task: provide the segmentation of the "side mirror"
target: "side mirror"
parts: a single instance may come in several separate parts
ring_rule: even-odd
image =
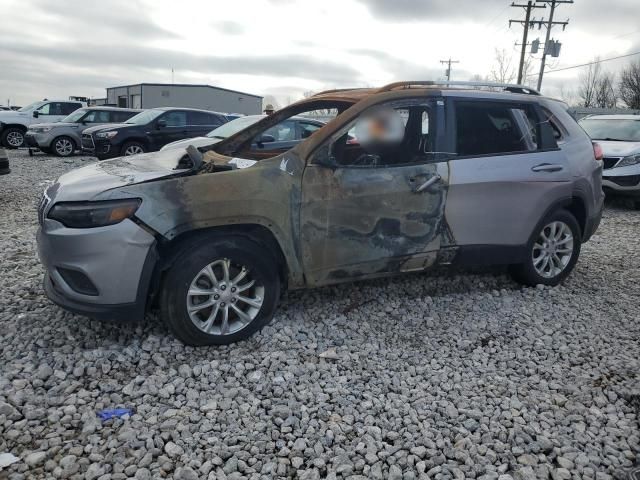
[[[275,138],[271,135],[265,134],[261,136],[258,142],[259,143],[270,143],[275,142]]]
[[[166,120],[162,119],[161,119],[157,121],[156,126],[157,129],[165,128],[167,125],[167,124]]]
[[[330,154],[330,147],[325,145],[320,148],[313,157],[312,164],[320,166],[325,168],[336,169],[336,161],[335,157]]]
[[[33,112],[33,116],[34,118],[38,118],[40,114],[39,113],[37,110]]]

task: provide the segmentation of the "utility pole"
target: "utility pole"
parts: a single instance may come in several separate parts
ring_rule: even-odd
[[[513,1],[510,7],[522,7],[526,9],[525,19],[524,21],[509,19],[509,27],[511,27],[512,23],[521,23],[523,26],[523,39],[518,72],[517,83],[522,84],[524,71],[523,72],[527,43],[528,33],[530,26],[531,11],[535,8],[546,8],[546,5],[534,5],[532,0],[528,0],[527,4],[517,4]]]
[[[451,64],[454,63],[458,63],[460,62],[456,60],[452,60],[450,56],[448,60],[440,60],[441,65],[442,64],[446,64],[448,65],[446,71],[447,82],[451,80]]]
[[[541,63],[537,86],[540,91],[542,83],[546,60],[547,53],[549,49],[549,43],[552,27],[555,25],[562,25],[564,29],[568,23],[568,19],[566,22],[554,22],[553,20],[556,7],[560,4],[568,4],[573,3],[573,0],[535,0],[538,1],[543,1],[551,4],[549,19],[546,25],[547,31]],[[539,25],[543,22],[540,20]]]

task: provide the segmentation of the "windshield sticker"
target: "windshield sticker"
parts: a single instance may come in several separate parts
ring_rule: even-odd
[[[237,158],[233,158],[227,163],[230,165],[236,165],[237,168],[241,169],[250,167],[256,164],[258,162],[257,161],[245,159]]]

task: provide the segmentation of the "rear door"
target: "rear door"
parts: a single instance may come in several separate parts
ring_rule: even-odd
[[[187,113],[188,133],[188,137],[201,137],[205,135],[222,124],[222,120],[217,116],[206,112],[188,111]]]
[[[516,260],[507,258],[508,255],[518,256],[538,223],[555,201],[571,197],[570,171],[566,156],[557,146],[548,122],[544,121],[539,106],[534,102],[522,102],[451,99],[447,101],[447,149],[450,153],[449,168],[450,173],[449,190],[446,211],[446,220],[451,231],[453,245],[478,248],[479,253],[493,246],[513,246],[500,249],[501,260],[506,263]]]

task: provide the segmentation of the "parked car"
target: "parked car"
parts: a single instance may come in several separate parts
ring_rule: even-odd
[[[515,279],[526,285],[557,285],[574,269],[582,246],[598,228],[602,211],[601,162],[596,157],[592,142],[559,101],[543,97],[526,87],[489,84],[493,91],[465,87],[466,83],[400,82],[381,88],[324,92],[289,106],[206,149],[169,150],[93,164],[63,175],[46,191],[39,209],[38,250],[46,271],[44,287],[49,298],[66,309],[97,318],[139,319],[150,305],[159,305],[161,316],[178,338],[190,345],[227,344],[247,337],[271,320],[282,290],[312,287],[423,270],[440,265],[508,264]],[[339,115],[295,147],[264,151],[252,141],[287,119],[318,109],[338,109]],[[347,144],[352,128],[359,141]]]
[[[92,127],[85,130],[82,136],[82,151],[94,155],[101,160],[121,156],[125,156],[156,151],[168,143],[186,138],[202,136],[211,130],[227,122],[227,118],[223,114],[204,110],[165,107],[146,110],[124,122],[116,125]]]
[[[122,123],[141,112],[141,109],[128,109],[113,107],[88,107],[77,110],[59,122],[32,124],[25,134],[25,142],[28,147],[36,148],[46,153],[53,153],[58,156],[65,157],[72,155],[76,150],[80,149],[82,132],[88,128],[114,123]]]
[[[640,208],[640,115],[597,115],[581,119],[580,124],[591,138],[599,144],[603,152],[603,188],[606,193],[633,197],[636,208]]]
[[[43,100],[31,104],[16,111],[0,111],[0,144],[6,148],[18,148],[24,146],[24,136],[29,126],[34,123],[49,122],[56,122],[61,120],[79,108],[86,107],[85,103],[79,101],[57,100]]]
[[[10,173],[10,169],[9,160],[5,150],[2,148],[0,148],[0,175],[6,175]]]
[[[267,150],[286,148],[291,148],[323,126],[323,122],[318,121],[304,117],[292,117],[266,131],[259,139],[255,139],[255,147]],[[198,137],[171,142],[160,149],[185,148],[191,145],[198,147],[209,146],[227,138],[266,117],[266,115],[251,115],[237,118],[226,123],[208,133],[205,137]]]

